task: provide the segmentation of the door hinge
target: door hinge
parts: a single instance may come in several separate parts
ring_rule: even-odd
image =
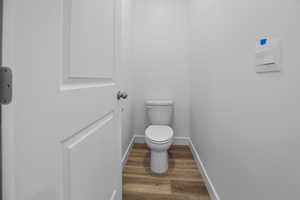
[[[0,103],[3,104],[7,104],[11,103],[12,99],[12,71],[10,68],[6,67],[0,67]]]

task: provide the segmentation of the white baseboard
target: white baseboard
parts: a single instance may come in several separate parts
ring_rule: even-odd
[[[177,145],[189,145],[189,137],[175,137],[174,140],[174,144]]]
[[[135,135],[135,138],[134,143],[140,144],[144,144],[145,142],[145,136],[141,135]]]
[[[211,198],[211,200],[220,200],[220,198],[216,191],[214,186],[209,176],[208,175],[203,163],[201,160],[199,155],[197,151],[190,138],[189,139],[189,145],[192,152],[194,158],[196,162],[200,172],[204,180],[206,186]]]
[[[135,135],[133,135],[131,140],[125,152],[124,153],[123,157],[122,158],[121,163],[122,167],[124,167],[128,159],[129,153],[131,152],[133,145],[135,142]]]
[[[178,145],[188,145],[190,144],[189,139],[189,137],[174,137],[174,141],[173,144]],[[135,135],[135,143],[142,144],[146,143],[145,142],[145,136],[143,135]]]

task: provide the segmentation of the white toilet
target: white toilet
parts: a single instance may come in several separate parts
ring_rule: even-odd
[[[171,127],[170,127],[172,120],[173,106],[173,102],[169,100],[150,100],[146,102],[146,110],[150,122],[150,126],[146,129],[145,134],[145,139],[147,144],[151,151],[151,170],[156,173],[165,173],[168,169],[168,154],[167,150],[169,149],[173,142],[173,131]]]

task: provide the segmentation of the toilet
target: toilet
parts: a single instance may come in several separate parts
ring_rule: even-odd
[[[151,152],[150,164],[151,170],[155,173],[160,173],[158,174],[165,173],[168,169],[168,150],[173,142],[173,134],[174,136],[173,130],[170,126],[172,121],[173,109],[173,102],[170,100],[150,100],[146,102],[146,110],[149,120],[150,124],[145,131],[145,138],[147,146],[150,148]]]

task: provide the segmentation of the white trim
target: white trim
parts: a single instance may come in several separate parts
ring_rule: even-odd
[[[141,135],[137,135],[133,136],[135,137],[134,143],[140,144],[144,144],[145,142],[145,136]]]
[[[129,153],[130,153],[135,142],[135,137],[137,136],[133,135],[131,140],[126,150],[123,155],[121,162],[121,166],[124,167],[128,159]]]
[[[174,140],[174,144],[177,145],[189,145],[189,137],[175,137]]]
[[[190,141],[189,137],[174,137],[174,141],[173,144],[178,145],[188,145],[190,144],[189,139]],[[135,135],[135,143],[142,144],[146,143],[145,142],[145,136],[143,135]]]
[[[220,198],[216,191],[216,190],[204,166],[203,162],[202,162],[198,153],[194,145],[193,144],[191,139],[189,137],[189,145],[192,152],[194,158],[196,162],[200,172],[204,180],[204,182],[207,188],[211,198],[211,200],[220,200]]]
[[[117,192],[117,190],[114,190],[110,199],[111,200],[115,200]]]

